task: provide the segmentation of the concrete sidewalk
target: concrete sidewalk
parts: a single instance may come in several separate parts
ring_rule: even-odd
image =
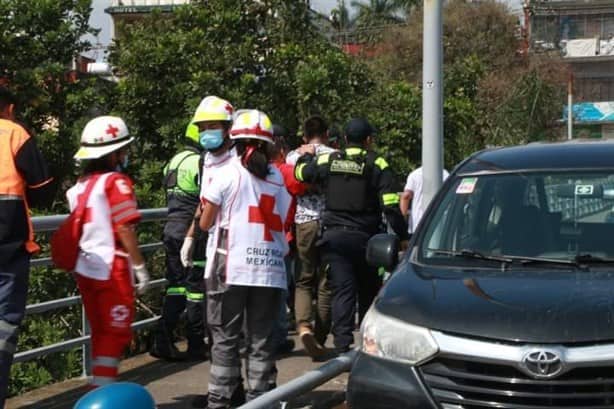
[[[179,362],[175,363],[164,362],[145,354],[122,361],[120,368],[120,380],[138,383],[145,386],[153,396],[159,409],[182,409],[191,408],[191,402],[197,395],[206,393],[209,373],[209,361],[198,363]],[[84,379],[73,379],[36,390],[8,400],[6,409],[71,409],[76,401],[85,393],[84,387],[86,383]],[[288,403],[286,409],[303,408],[325,409],[334,407],[344,401],[344,395],[348,374],[346,373],[325,383],[317,389]],[[278,386],[301,375],[305,372],[323,365],[323,363],[315,363],[304,353],[299,338],[294,337],[297,346],[292,353],[280,356],[277,362],[278,372]]]

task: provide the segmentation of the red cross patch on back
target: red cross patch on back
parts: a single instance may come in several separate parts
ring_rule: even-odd
[[[262,194],[259,200],[258,206],[249,206],[249,210],[248,219],[249,223],[262,223],[264,227],[264,241],[274,241],[271,231],[281,232],[283,228],[281,216],[273,213],[275,206],[275,197],[267,194]]]

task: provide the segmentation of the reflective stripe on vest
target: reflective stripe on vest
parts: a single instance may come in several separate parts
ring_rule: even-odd
[[[25,199],[26,189],[26,182],[18,171],[15,164],[15,157],[23,145],[29,140],[30,136],[23,127],[11,121],[0,119],[0,138],[4,141],[0,145],[0,163],[2,163],[2,172],[0,172],[0,196],[5,200],[22,200],[24,204],[29,233],[25,241],[26,250],[31,253],[38,251],[40,248],[34,241],[34,233],[29,214],[29,208]]]
[[[166,291],[166,295],[173,296],[184,296],[186,293],[186,289],[185,287],[181,287],[178,286],[174,287],[168,287]]]
[[[4,200],[8,201],[15,200],[21,200],[24,198],[21,196],[6,194],[7,195],[2,194],[4,195],[0,195],[0,200]]]
[[[186,293],[186,297],[188,301],[195,302],[200,302],[204,300],[204,293],[200,292],[191,292],[187,291]]]
[[[389,206],[398,204],[400,202],[398,193],[387,193],[382,195],[382,199],[384,206]]]

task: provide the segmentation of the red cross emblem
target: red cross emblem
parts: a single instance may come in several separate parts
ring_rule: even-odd
[[[259,201],[258,206],[249,206],[248,222],[253,223],[262,223],[264,226],[264,240],[272,242],[274,240],[271,231],[281,232],[283,228],[281,217],[277,214],[273,213],[275,202],[274,196],[262,194]]]
[[[105,131],[107,135],[112,135],[112,138],[116,138],[120,128],[114,127],[110,124],[109,123],[107,130]]]

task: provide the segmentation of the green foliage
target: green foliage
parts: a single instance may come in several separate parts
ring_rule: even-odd
[[[541,66],[529,67],[523,75],[515,79],[510,79],[508,84],[509,90],[500,98],[496,100],[494,105],[483,105],[484,111],[488,113],[487,130],[485,137],[488,144],[505,145],[518,144],[541,140],[557,139],[556,121],[559,117],[562,109],[561,104],[553,104],[552,101],[563,101],[564,87],[559,85],[564,80],[554,81],[563,74],[549,65],[550,61],[538,61]]]
[[[401,7],[405,7],[405,2],[397,0],[370,0],[366,3],[359,0],[352,0],[351,5],[357,9],[357,15],[355,21],[357,27],[370,27],[398,23],[402,21],[401,17],[397,13]]]
[[[49,161],[52,172],[62,178],[72,172],[72,155],[76,138],[74,126],[76,118],[85,112],[83,104],[76,101],[85,88],[80,82],[74,82],[68,71],[77,55],[88,48],[89,44],[81,39],[85,33],[96,33],[88,25],[91,1],[87,0],[64,0],[58,1],[36,0],[12,0],[0,2],[0,77],[9,83],[22,103],[18,105],[18,113],[23,122],[38,135],[40,144]]]
[[[11,395],[18,394],[27,390],[54,382],[78,376],[81,370],[81,354],[79,349],[65,352],[48,355],[35,360],[22,363],[14,364],[11,369],[11,379],[9,391]],[[48,345],[80,336],[77,330],[81,325],[79,306],[27,317],[22,326],[22,333],[19,339],[19,350],[35,349],[43,345]],[[58,282],[47,288],[62,289]],[[56,298],[57,296],[49,296],[45,299]],[[70,277],[67,273],[62,274]],[[66,296],[65,292],[62,296]]]
[[[419,163],[421,153],[419,144],[421,131],[421,91],[415,86],[403,81],[398,81],[383,86],[379,89],[370,105],[373,109],[368,118],[378,130],[376,141],[379,153],[386,157],[392,168],[401,179]]]
[[[375,84],[364,66],[358,64],[337,50],[329,47],[307,55],[296,65],[296,90],[298,101],[298,113],[300,118],[305,118],[314,113],[320,113],[333,122],[342,122],[352,116],[360,114],[366,115],[364,107],[370,93],[375,88]]]
[[[118,88],[118,102],[116,109],[129,120],[132,131],[139,136],[139,151],[143,160],[136,163],[136,168],[142,169],[146,161],[164,161],[168,159],[200,99],[211,94],[226,98],[237,108],[259,108],[271,116],[274,121],[296,130],[308,115],[318,113],[342,122],[360,105],[360,95],[372,85],[365,67],[350,59],[319,36],[311,25],[305,3],[277,0],[265,1],[260,3],[227,0],[184,7],[168,19],[152,16],[139,24],[123,28],[124,37],[119,40],[109,57],[124,77]],[[153,190],[159,188],[159,184],[151,182]],[[241,26],[240,33],[234,28]]]
[[[346,0],[338,0],[337,5],[331,12],[331,17],[332,23],[334,28],[338,30],[346,30],[351,28],[354,24],[354,20],[350,16],[349,10],[345,1]]]
[[[445,5],[443,41],[444,51],[444,118],[445,164],[449,169],[472,152],[482,149],[489,145],[506,145],[556,137],[556,130],[553,126],[560,115],[562,102],[564,64],[556,60],[542,60],[535,56],[519,57],[517,50],[520,44],[515,36],[516,19],[503,4],[493,1],[470,3],[460,0],[453,0]],[[405,28],[393,28],[387,34],[379,50],[380,54],[370,62],[372,69],[386,83],[405,81],[412,83],[422,83],[422,13],[412,13]]]

